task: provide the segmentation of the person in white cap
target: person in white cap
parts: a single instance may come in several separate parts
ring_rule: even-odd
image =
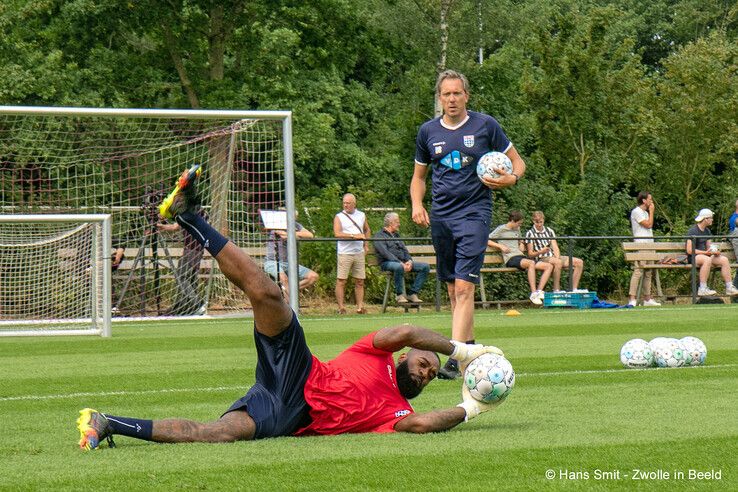
[[[699,271],[699,281],[698,296],[710,296],[715,295],[716,291],[709,288],[707,282],[711,268],[720,268],[722,277],[725,283],[725,294],[731,296],[738,295],[738,291],[731,280],[731,274],[728,260],[715,245],[713,246],[709,237],[713,235],[709,227],[713,222],[713,212],[709,209],[701,209],[695,219],[696,224],[688,229],[687,236],[695,237],[694,244],[691,238],[686,240],[686,250],[690,262],[694,261]]]

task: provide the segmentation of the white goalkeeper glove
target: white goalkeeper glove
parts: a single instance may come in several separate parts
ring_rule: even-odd
[[[452,340],[450,342],[454,345],[454,349],[450,356],[454,360],[458,361],[460,370],[462,374],[470,362],[485,353],[490,353],[502,356],[504,356],[503,351],[494,346],[486,346],[479,344],[472,345]]]
[[[465,409],[466,414],[464,422],[467,422],[480,414],[490,410],[494,407],[494,404],[481,402],[472,397],[468,388],[464,382],[462,382],[462,402],[456,406]]]

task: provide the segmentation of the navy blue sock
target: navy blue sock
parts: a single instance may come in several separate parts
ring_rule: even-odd
[[[473,339],[469,340],[468,340],[464,343],[469,344],[473,344],[471,345],[475,344],[475,340]]]
[[[185,229],[189,234],[209,251],[214,258],[219,253],[227,243],[228,239],[221,234],[215,229],[202,217],[196,213],[190,211],[186,211],[177,215],[175,219],[177,223]]]
[[[122,435],[145,440],[151,440],[153,427],[153,420],[147,420],[115,416],[104,414],[113,429],[114,434]]]

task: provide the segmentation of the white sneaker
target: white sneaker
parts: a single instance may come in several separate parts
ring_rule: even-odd
[[[637,301],[635,300],[630,300],[627,305],[631,307],[636,307],[637,305]]]
[[[716,293],[716,291],[711,289],[707,287],[700,287],[699,286],[697,295],[700,296],[714,296]]]
[[[572,293],[588,293],[590,292],[586,289],[574,289],[573,288]]]
[[[643,301],[642,305],[647,307],[651,306],[652,307],[662,306],[660,305],[662,304],[652,299],[648,299],[648,300]]]
[[[560,290],[554,290],[553,293],[556,294],[564,294],[567,292],[564,290],[558,289]]]
[[[543,291],[534,291],[530,296],[529,298],[531,302],[535,305],[542,305]]]
[[[407,298],[409,302],[416,303],[421,303],[424,301],[418,297],[417,294],[412,294]]]
[[[725,291],[727,295],[732,296],[738,295],[738,289],[731,283],[726,287],[726,291]]]

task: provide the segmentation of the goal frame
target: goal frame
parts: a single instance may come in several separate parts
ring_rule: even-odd
[[[225,118],[274,120],[282,122],[282,141],[283,149],[285,207],[287,211],[287,261],[288,289],[291,308],[299,315],[299,288],[297,242],[295,227],[295,207],[296,209],[292,136],[292,111],[281,110],[266,110],[262,111],[246,110],[212,110],[104,108],[11,106],[0,106],[0,115],[72,116],[125,117],[152,117],[182,119],[221,119]]]
[[[89,324],[94,328],[90,329],[32,330],[0,330],[0,336],[51,336],[74,335],[98,335],[109,338],[112,334],[111,325],[111,244],[112,240],[111,225],[111,215],[107,214],[10,214],[0,216],[0,223],[49,223],[53,222],[76,223],[97,223],[101,229],[101,245],[94,244],[90,265],[93,271],[93,276],[101,282],[91,282],[92,298]],[[0,323],[21,326],[25,324],[45,324],[68,323],[64,320],[39,320],[0,321]],[[98,250],[103,257],[97,258]],[[102,312],[98,312],[98,306]]]

